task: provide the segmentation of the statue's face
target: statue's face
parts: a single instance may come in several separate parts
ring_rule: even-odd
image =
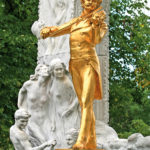
[[[28,122],[28,118],[21,118],[17,120],[16,119],[17,125],[20,129],[25,129],[25,127],[26,127]]]
[[[62,78],[64,75],[64,69],[62,64],[60,63],[59,63],[55,65],[54,70],[54,76],[58,78]]]
[[[97,0],[83,0],[82,4],[83,8],[89,11],[95,10],[97,7]]]
[[[67,144],[72,146],[74,144],[76,140],[76,138],[75,140],[72,136],[71,138],[71,135],[67,135],[66,140],[67,140]]]
[[[45,75],[45,77],[49,76],[49,70],[47,66],[43,65],[40,69],[39,71],[39,75],[44,77]]]

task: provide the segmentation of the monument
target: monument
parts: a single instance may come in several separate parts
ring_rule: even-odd
[[[15,123],[10,130],[10,138],[16,150],[31,149],[40,150],[65,149],[69,149],[73,147],[73,149],[91,149],[120,150],[138,150],[139,148],[142,150],[148,150],[150,141],[150,137],[144,137],[140,134],[133,134],[127,139],[119,139],[117,133],[108,125],[109,117],[109,84],[108,80],[109,72],[109,53],[108,44],[109,42],[107,28],[107,24],[109,24],[109,9],[110,1],[108,0],[82,0],[70,0],[39,0],[39,20],[33,24],[31,29],[33,34],[38,38],[38,60],[34,75],[31,75],[29,80],[24,83],[18,94],[18,109],[15,114]],[[65,35],[57,37],[52,37],[60,34],[71,33],[70,41],[69,45],[69,35]],[[69,28],[66,29],[68,23],[63,26],[60,26],[69,21]],[[95,99],[103,99],[99,101],[92,101]],[[93,110],[94,109],[96,119],[95,121]],[[42,35],[45,39],[40,38]],[[106,17],[106,24],[104,21]],[[101,2],[103,7],[100,6]]]
[[[70,53],[69,70],[72,77],[73,84],[80,104],[81,110],[81,118],[80,129],[78,137],[76,142],[73,146],[73,149],[96,149],[96,141],[95,120],[95,116],[93,110],[93,99],[102,99],[102,84],[99,61],[96,53],[95,46],[101,42],[107,31],[107,25],[104,21],[106,17],[106,15],[104,11],[100,5],[102,2],[102,0],[81,0],[81,5],[82,3],[83,10],[80,16],[76,18],[74,18],[70,21],[62,25],[58,26],[44,27],[41,31],[41,36],[44,40],[49,37],[54,37],[61,36],[65,34],[70,34]]]

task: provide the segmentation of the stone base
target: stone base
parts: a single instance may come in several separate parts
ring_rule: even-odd
[[[73,149],[55,149],[55,150],[73,150]],[[92,149],[92,150],[104,150],[104,149]],[[79,149],[79,150],[89,150],[89,149]],[[91,150],[91,149],[90,149]]]

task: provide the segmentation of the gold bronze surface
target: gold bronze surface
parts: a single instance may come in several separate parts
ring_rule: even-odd
[[[101,2],[101,0],[82,0],[83,11],[79,17],[73,19],[67,23],[60,26],[46,27],[41,30],[41,34],[42,38],[52,37],[59,36],[66,34],[70,34],[70,54],[71,56],[69,64],[69,70],[72,76],[73,83],[78,97],[81,108],[81,121],[80,130],[76,144],[73,147],[73,149],[96,149],[96,143],[95,122],[95,118],[93,110],[93,99],[102,99],[102,85],[99,61],[95,49],[96,44],[100,43],[102,39],[106,33],[107,29],[107,25],[104,21],[107,16],[103,10],[98,12],[94,10],[96,10]],[[84,16],[88,16],[88,14],[93,14],[88,17],[82,17]]]

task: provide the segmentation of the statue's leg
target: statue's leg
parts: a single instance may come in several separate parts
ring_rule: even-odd
[[[35,123],[33,121],[31,124],[30,120],[27,127],[27,133],[28,133],[31,140],[31,144],[35,146],[38,146],[45,142],[46,140],[43,133],[42,132],[41,128]]]
[[[82,89],[82,83],[81,85],[82,81],[80,75],[80,71],[75,67],[79,64],[77,62],[75,63],[71,61],[73,63],[70,63],[70,69],[69,70],[71,74],[74,87],[75,90],[80,104],[81,109],[82,107],[81,99]]]
[[[80,70],[78,69],[77,68],[77,67],[79,63],[79,61],[70,61],[69,70],[71,74],[74,87],[75,90],[77,95],[78,99],[81,109],[81,119],[82,117],[82,104],[81,100],[82,88],[82,82],[80,74]],[[81,127],[81,123],[80,121],[80,125]]]
[[[93,102],[95,90],[95,72],[91,65],[85,64],[83,63],[81,68],[80,69],[78,65],[76,68],[80,71],[80,77],[82,82],[80,82],[82,89],[81,98],[79,99],[81,104],[82,114],[80,130],[78,138],[76,143],[73,147],[74,149],[77,148],[86,148],[87,140],[89,139],[90,131],[91,128],[95,130],[95,128],[91,127],[92,125],[93,127],[92,122],[94,118],[93,115]],[[93,148],[96,148],[96,144],[94,142]],[[96,141],[96,136],[93,138],[95,138],[94,141]],[[95,131],[91,131],[94,133],[95,133]]]
[[[91,126],[90,130],[86,145],[86,149],[95,149],[96,147],[96,136],[95,123],[95,116],[93,111],[92,120]]]

